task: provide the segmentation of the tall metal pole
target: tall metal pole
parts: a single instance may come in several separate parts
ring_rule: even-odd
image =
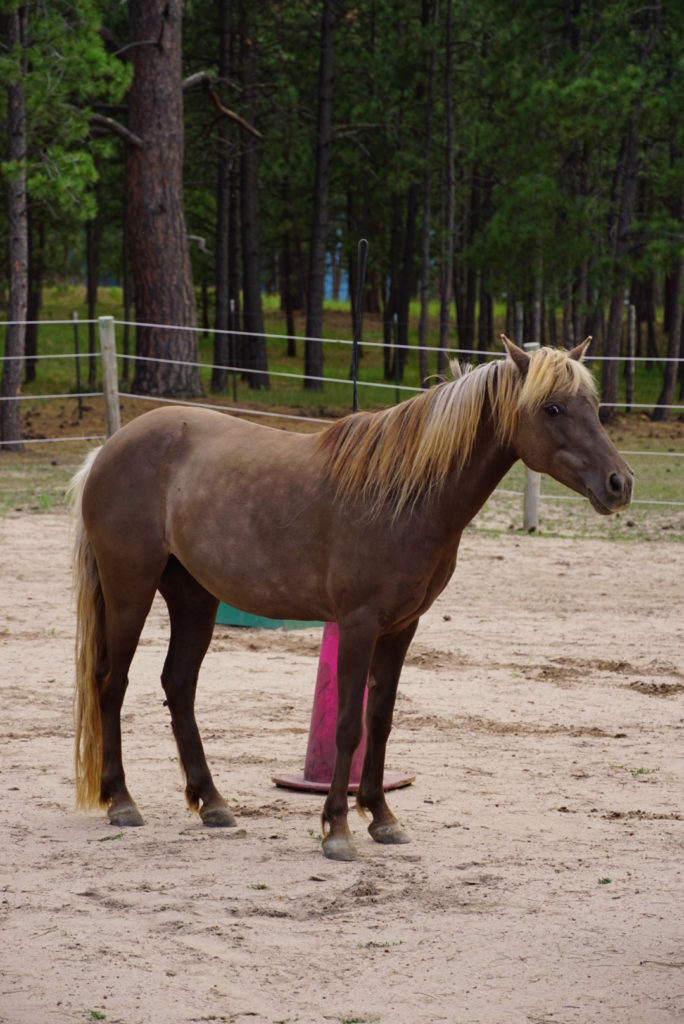
[[[74,342],[75,360],[76,382],[76,388],[78,395],[77,403],[78,407],[78,417],[80,422],[83,415],[83,403],[81,393],[80,354],[79,346],[78,311],[72,312],[72,318],[74,326]]]
[[[398,315],[395,311],[393,315],[393,332],[394,354],[394,369],[395,391],[396,403],[399,404],[400,400],[400,390],[399,386],[400,382],[400,368],[399,361],[398,338]]]
[[[357,380],[358,376],[358,356],[359,344],[362,332],[363,298],[368,250],[368,241],[364,237],[358,242],[357,261],[357,287],[354,332],[352,351],[353,410],[354,413],[358,410]]]
[[[229,307],[229,324],[231,332],[230,337],[230,361],[232,368],[232,386],[233,400],[237,402],[237,383],[236,360],[237,356],[236,351],[235,318],[235,300],[231,297]]]

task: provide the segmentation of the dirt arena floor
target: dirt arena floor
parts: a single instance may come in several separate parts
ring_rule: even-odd
[[[73,619],[70,595],[68,517],[10,513],[0,521],[0,671],[2,738],[0,761],[0,1021],[10,1024],[188,1024],[192,1022],[389,1024],[680,1024],[684,1019],[684,608],[684,545],[674,543],[558,540],[472,531],[465,535],[455,578],[418,628],[401,683],[387,767],[417,773],[415,784],[392,795],[391,804],[413,837],[411,845],[387,849],[373,844],[357,814],[350,816],[360,858],[352,864],[329,863],[320,852],[320,797],[274,788],[271,775],[303,768],[321,631],[265,632],[218,627],[200,679],[197,712],[211,768],[240,821],[237,830],[206,830],[188,810],[159,678],[169,631],[160,605],[154,607],[133,667],[124,713],[124,750],[129,784],[147,821],[146,827],[123,832],[110,826],[101,812],[81,813],[74,808],[71,707]]]

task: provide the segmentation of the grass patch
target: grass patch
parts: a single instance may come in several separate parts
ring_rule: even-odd
[[[27,446],[23,452],[0,452],[0,517],[12,512],[36,512],[59,511],[65,508],[65,495],[70,480],[79,465],[85,450],[85,446],[77,445],[59,446],[60,450],[51,454],[42,446]]]

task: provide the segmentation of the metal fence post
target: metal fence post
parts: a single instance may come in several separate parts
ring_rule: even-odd
[[[628,326],[627,349],[627,359],[625,365],[626,393],[626,411],[631,411],[634,397],[635,352],[636,336],[636,309],[634,304],[630,304],[628,308]]]
[[[114,326],[113,316],[101,316],[99,320],[99,324],[102,364],[103,388],[105,400],[107,435],[110,436],[121,427],[119,402],[117,360]]]
[[[524,530],[528,533],[537,531],[539,524],[539,507],[541,475],[537,472],[526,467],[524,502]],[[540,348],[538,341],[524,344],[524,350],[532,352]]]
[[[80,422],[83,415],[83,401],[81,395],[82,388],[81,384],[80,365],[79,335],[78,326],[78,311],[72,312],[72,318],[74,326],[74,340],[75,360],[76,382],[76,388],[78,395],[77,403],[78,405],[78,417]]]

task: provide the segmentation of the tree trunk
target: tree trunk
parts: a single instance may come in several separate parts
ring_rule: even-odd
[[[540,256],[537,266],[534,282],[534,291],[532,301],[532,325],[530,339],[533,343],[540,347],[543,343],[543,267],[541,258]]]
[[[474,351],[475,333],[475,316],[477,292],[477,270],[471,265],[465,265],[460,272],[460,292],[457,303],[457,308],[459,347],[469,352]],[[471,245],[476,231],[479,217],[479,193],[478,182],[479,168],[474,167],[471,173],[470,200],[464,237],[464,245]]]
[[[288,229],[283,239],[283,247],[281,257],[281,307],[286,319],[286,332],[287,338],[286,353],[288,357],[296,357],[295,321],[294,316],[294,307],[292,290],[291,233]]]
[[[656,340],[655,327],[656,318],[655,309],[655,286],[654,275],[652,274],[649,279],[647,291],[646,306],[647,334],[647,354],[648,360],[645,367],[650,370],[652,364],[651,360],[657,361],[660,357]]]
[[[229,226],[228,253],[229,323],[231,330],[236,330],[241,318],[241,265],[240,261],[241,241],[239,225],[240,205],[239,172],[234,161],[230,168],[229,179]],[[235,359],[234,365],[242,365],[244,341],[241,335],[231,334],[229,338],[229,350],[231,360]]]
[[[133,286],[131,277],[129,253],[129,232],[128,201],[126,185],[124,180],[122,208],[122,289],[123,317],[124,321],[122,343],[123,353],[122,378],[127,387],[129,383],[131,370],[130,351],[130,334],[131,306],[133,302]]]
[[[251,389],[268,389],[270,385],[267,369],[267,355],[264,327],[261,291],[261,269],[259,219],[258,142],[254,136],[247,134],[242,147],[240,183],[242,256],[243,266],[243,326],[248,335],[245,339],[243,365],[247,367],[247,379]],[[250,124],[256,124],[258,75],[256,45],[249,28],[249,4],[243,3],[241,9],[240,43],[242,79]]]
[[[346,257],[350,313],[351,317],[351,336],[357,340],[357,345],[350,350],[350,357],[349,378],[353,380],[355,374],[358,381],[360,361],[363,357],[362,335],[363,301],[360,310],[357,310],[360,277],[359,244],[353,245],[352,241],[355,237],[360,237],[355,214],[355,205],[352,189],[347,189],[346,196],[346,211],[348,243]]]
[[[25,340],[25,382],[33,382],[36,378],[37,353],[38,345],[38,323],[42,301],[42,289],[44,265],[45,226],[42,218],[36,225],[31,215],[31,205],[28,201],[28,243],[29,247],[28,268],[29,272],[28,281],[28,293],[27,320]]]
[[[303,288],[300,273],[296,271],[293,255],[296,251],[298,243],[293,224],[289,221],[282,237],[282,245],[280,275],[281,287],[281,306],[286,318],[287,346],[286,353],[289,357],[296,357],[296,333],[295,310],[303,309]],[[283,184],[282,196],[284,208],[288,210],[292,208],[292,195],[289,175],[286,175]]]
[[[678,360],[681,354],[682,322],[682,302],[684,287],[684,260],[680,257],[677,261],[672,277],[672,283],[669,307],[667,320],[668,324],[668,341],[663,383],[656,407],[652,412],[652,421],[662,421],[667,418],[669,409],[673,402],[679,367]],[[680,223],[684,228],[684,201],[680,201]]]
[[[230,181],[229,126],[225,119],[221,119],[218,126],[219,143],[217,165],[217,207],[215,263],[215,323],[213,367],[211,379],[211,391],[216,392],[224,391],[227,384],[227,372],[225,367],[229,360],[230,347],[227,332],[229,325],[229,252],[230,216]],[[218,69],[219,79],[226,80],[230,73],[230,0],[219,0],[219,38]]]
[[[618,364],[617,359],[619,355],[625,290],[628,278],[627,268],[625,264],[636,194],[639,153],[639,128],[640,104],[636,103],[631,116],[623,152],[622,165],[619,169],[622,186],[618,208],[613,219],[614,244],[613,249],[613,283],[608,322],[603,353],[607,357],[603,365],[601,384],[601,400],[604,404],[601,410],[601,418],[604,423],[612,418],[618,395]]]
[[[414,258],[415,252],[416,219],[418,203],[419,186],[416,182],[409,186],[406,204],[406,224],[404,238],[403,262],[400,277],[397,307],[397,346],[394,355],[393,378],[403,380],[404,367],[408,357],[410,300],[415,286]]]
[[[89,347],[88,372],[88,390],[94,390],[96,385],[96,326],[95,322],[97,301],[98,297],[101,229],[98,211],[94,220],[89,220],[86,224],[86,290],[88,323]]]
[[[398,193],[393,192],[391,198],[391,208],[392,214],[390,236],[389,269],[389,280],[383,311],[383,372],[385,381],[392,379],[394,358],[396,354],[393,348],[393,330],[394,318],[398,313],[399,275],[399,250],[401,234],[400,213],[400,205]]]
[[[437,363],[437,372],[441,374],[446,370],[447,358],[449,315],[451,299],[453,268],[455,209],[455,151],[454,138],[452,38],[453,0],[447,0],[446,25],[445,94],[446,143],[445,176],[445,190],[446,208],[441,266],[440,309],[439,337]]]
[[[635,307],[635,357],[641,357],[642,353],[642,333],[641,328],[642,322],[645,318],[644,287],[644,282],[637,279],[632,279],[629,294],[629,303]]]
[[[461,319],[458,326],[460,347],[471,353],[475,347],[475,328],[477,292],[477,270],[471,263],[465,267],[464,286],[461,309]],[[470,205],[466,238],[468,246],[472,244],[479,222],[479,215],[480,193],[478,181],[479,177],[479,168],[473,168],[471,178]]]
[[[323,0],[320,42],[316,160],[309,260],[305,354],[305,388],[309,390],[322,390],[323,365],[324,361],[322,344],[319,340],[323,332],[323,314],[325,257],[328,223],[329,172],[332,143],[332,114],[334,71],[333,47],[334,41],[334,0]]]
[[[551,347],[557,347],[557,326],[556,321],[555,308],[551,307],[548,314],[548,342]]]
[[[430,276],[431,181],[432,120],[435,60],[435,47],[434,42],[430,48],[427,75],[427,82],[424,118],[425,130],[423,152],[423,200],[421,242],[421,262],[419,291],[420,307],[418,334],[418,357],[420,382],[422,387],[427,387],[428,370],[427,339],[429,308]],[[429,9],[429,4],[424,4],[424,27],[430,27],[436,16],[436,4],[432,3],[433,9]]]
[[[492,325],[491,321],[492,303],[491,297],[488,291],[488,271],[484,269],[480,271],[479,296],[478,337],[477,347],[478,351],[477,362],[485,362],[485,355],[489,349],[492,335]]]
[[[22,163],[20,169],[8,182],[8,222],[10,267],[9,296],[7,315],[9,321],[19,321],[7,325],[5,347],[6,361],[3,366],[0,394],[3,400],[0,404],[0,447],[16,450],[22,450],[19,394],[23,367],[25,340],[25,323],[27,312],[28,280],[28,226],[25,161],[26,153],[26,117],[24,83],[24,62],[22,58],[22,72],[8,88],[8,159]],[[10,50],[24,46],[27,26],[27,9],[25,5],[8,13],[8,42]]]
[[[562,322],[562,344],[567,349],[573,348],[575,343],[574,324],[572,302],[572,286],[568,281],[563,289]]]
[[[131,47],[129,51],[135,74],[129,96],[129,128],[145,142],[142,148],[129,148],[127,180],[131,269],[134,283],[136,321],[144,324],[171,325],[160,327],[139,326],[137,330],[137,362],[132,390],[141,393],[171,396],[201,395],[199,368],[195,366],[143,360],[180,360],[191,363],[199,361],[196,334],[176,328],[196,326],[196,307],[183,203],[183,152],[184,146],[181,59],[182,0],[130,0],[129,13]]]
[[[623,297],[628,278],[628,269],[626,265],[630,231],[635,204],[639,159],[640,121],[642,110],[642,98],[638,95],[633,103],[626,136],[616,172],[622,182],[622,188],[619,207],[612,219],[611,235],[614,239],[613,256],[614,276],[609,318],[604,345],[604,355],[609,357],[603,364],[601,387],[601,400],[604,404],[601,410],[601,419],[605,422],[612,418],[617,400],[618,368],[615,357],[619,354],[621,333]],[[643,70],[647,67],[660,34],[663,13],[661,3],[657,2],[647,11],[651,31],[645,42],[640,55],[640,64]]]

